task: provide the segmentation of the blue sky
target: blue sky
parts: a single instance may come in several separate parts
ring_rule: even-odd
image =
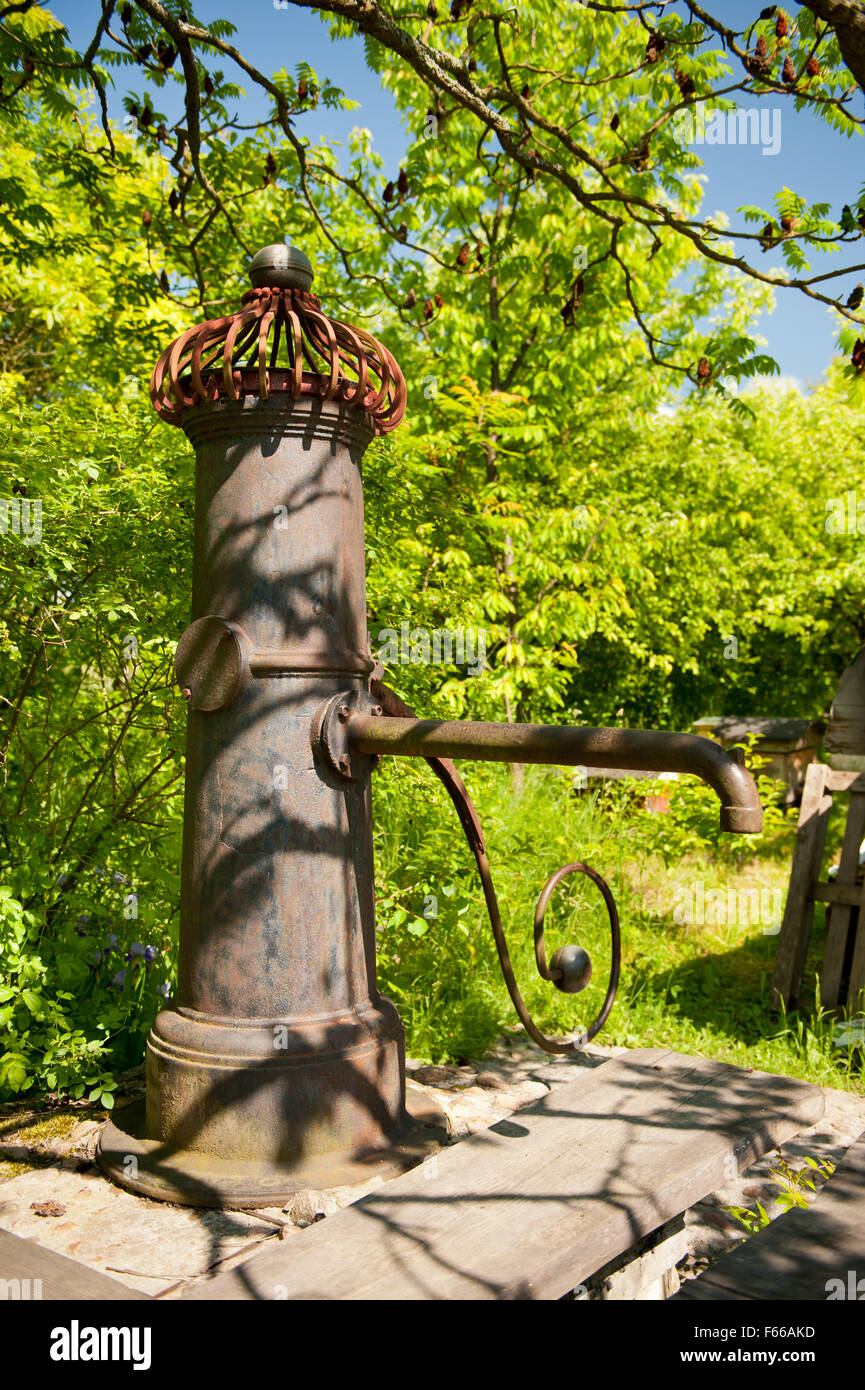
[[[315,111],[298,123],[300,132],[314,139],[323,135],[343,141],[354,124],[368,127],[388,169],[395,172],[407,143],[391,98],[366,66],[362,41],[358,37],[333,43],[323,20],[307,9],[278,8],[272,0],[199,0],[195,14],[205,22],[219,15],[237,25],[236,44],[259,69],[270,72],[305,61],[360,103],[360,109],[350,113]],[[763,155],[760,145],[702,146],[706,182],[705,211],[725,211],[735,220],[735,208],[744,204],[770,206],[776,189],[790,186],[810,200],[829,201],[834,211],[857,198],[865,180],[865,139],[847,139],[807,114],[797,114],[790,103],[769,96],[764,105],[781,109],[780,148],[776,155]],[[758,327],[785,376],[794,377],[805,387],[819,380],[834,352],[836,330],[829,310],[794,291],[780,291],[774,313],[763,316]],[[74,44],[85,47],[98,11],[96,0],[57,0],[49,6],[67,27]],[[733,27],[752,22],[759,7],[752,0],[716,0],[716,11]],[[781,263],[777,254],[755,252],[763,268]],[[112,114],[121,115],[119,86]],[[855,95],[857,113],[862,114],[862,92]],[[863,271],[842,287],[847,293]],[[814,262],[815,272],[832,266]]]

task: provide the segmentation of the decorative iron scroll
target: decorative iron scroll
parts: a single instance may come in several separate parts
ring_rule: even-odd
[[[220,399],[236,401],[249,394],[265,399],[282,391],[297,399],[304,394],[355,406],[370,417],[377,434],[389,433],[399,425],[405,412],[406,392],[405,380],[392,354],[367,331],[328,318],[314,294],[298,288],[258,287],[245,292],[239,312],[192,327],[175,340],[160,356],[151,376],[150,393],[155,410],[165,422],[179,425],[185,408]]]
[[[453,803],[478,868],[502,974],[516,1012],[529,1035],[543,1050],[557,1055],[577,1052],[596,1036],[611,1012],[618,987],[621,953],[620,928],[616,904],[606,881],[591,866],[575,862],[562,867],[549,877],[537,901],[534,928],[535,951],[539,975],[565,992],[574,992],[563,977],[568,971],[557,967],[557,958],[565,952],[557,952],[547,966],[543,934],[545,913],[551,894],[562,879],[573,872],[588,876],[599,888],[607,909],[611,936],[612,958],[607,992],[600,1011],[589,1027],[563,1039],[547,1037],[537,1026],[528,1010],[515,977],[490,869],[483,832],[475,809],[467,790],[452,761],[446,758],[428,757],[426,761],[444,786]],[[371,681],[371,693],[388,715],[400,718],[415,717],[398,695],[378,679]]]

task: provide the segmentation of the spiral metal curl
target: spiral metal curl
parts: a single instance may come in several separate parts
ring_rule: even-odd
[[[544,935],[544,923],[547,906],[554,890],[563,879],[574,872],[588,877],[599,888],[607,910],[610,928],[612,955],[608,989],[600,1011],[593,1023],[581,1034],[581,1041],[584,1046],[599,1032],[611,1012],[617,991],[620,971],[621,949],[620,926],[616,904],[609,886],[604,878],[590,866],[582,862],[573,862],[559,868],[547,880],[537,901],[534,922],[534,939],[537,968],[541,977],[555,984],[560,973],[547,965]],[[551,964],[555,967],[555,956]]]
[[[478,868],[502,974],[515,1010],[528,1034],[539,1047],[551,1054],[570,1054],[578,1051],[596,1036],[611,1012],[618,988],[621,949],[619,918],[614,898],[608,885],[599,873],[584,863],[574,862],[561,867],[548,878],[537,901],[535,912],[534,937],[537,966],[540,976],[556,985],[559,972],[547,966],[544,938],[544,917],[552,892],[563,878],[575,872],[588,876],[599,888],[607,908],[611,934],[612,958],[607,992],[599,1014],[588,1028],[562,1039],[548,1037],[536,1025],[526,1005],[516,980],[490,870],[483,833],[475,807],[453,762],[446,758],[430,757],[425,760],[442,783],[453,803]],[[412,710],[392,690],[377,679],[371,681],[371,692],[387,714],[397,717],[415,717]]]
[[[354,406],[370,417],[377,435],[391,432],[401,423],[405,409],[407,386],[393,355],[367,331],[328,318],[315,295],[297,288],[258,288],[245,292],[239,312],[198,325],[181,334],[160,356],[151,375],[150,394],[154,408],[165,422],[179,425],[185,408],[221,399],[236,401],[249,394],[265,399],[282,391],[296,399],[305,394]]]

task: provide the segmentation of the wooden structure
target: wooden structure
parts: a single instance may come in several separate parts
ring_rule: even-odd
[[[95,1302],[141,1300],[149,1301],[148,1296],[93,1268],[22,1237],[0,1229],[0,1281],[6,1301],[90,1301]]]
[[[540,1101],[446,1149],[402,1177],[391,1180],[355,1204],[189,1291],[190,1299],[472,1300],[557,1299],[795,1132],[818,1121],[825,1107],[821,1089],[809,1084],[658,1049],[644,1049],[610,1061],[553,1090]]]
[[[865,1296],[865,1134],[850,1149],[841,1165],[808,1208],[789,1211],[719,1260],[695,1280],[689,1281],[675,1297],[679,1301],[793,1301],[862,1300]]]
[[[823,1090],[807,1083],[658,1049],[644,1049],[575,1073],[575,1079],[556,1085],[542,1100],[444,1149],[404,1175],[385,1182],[355,1204],[264,1249],[230,1270],[182,1290],[183,1300],[550,1300],[563,1296],[652,1235],[768,1151],[823,1116]],[[145,1297],[98,1272],[15,1236],[0,1232],[0,1277],[43,1278],[42,1299],[120,1299]]]
[[[819,743],[826,727],[824,721],[817,719],[725,716],[721,717],[704,717],[696,722],[695,729],[699,735],[716,738],[726,749],[740,745],[750,738],[755,738],[754,751],[764,762],[763,773],[787,785],[787,805],[796,805],[802,794],[807,768],[817,761]]]
[[[775,1001],[788,1007],[798,1003],[816,901],[828,904],[828,933],[820,982],[823,1007],[859,1009],[865,984],[865,930],[859,930],[861,904],[865,901],[865,883],[860,882],[860,848],[865,837],[865,647],[843,674],[830,714],[825,746],[831,764],[813,763],[807,769],[785,911],[780,933],[772,988]],[[849,805],[839,867],[833,880],[821,877],[828,817],[836,794],[849,793]]]

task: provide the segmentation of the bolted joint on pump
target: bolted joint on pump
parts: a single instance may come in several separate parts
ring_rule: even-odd
[[[340,692],[324,702],[314,714],[311,725],[311,742],[316,761],[337,777],[348,782],[361,781],[380,761],[380,756],[362,754],[350,744],[349,729],[351,721],[356,715],[381,716],[382,707],[366,689],[353,689]]]

